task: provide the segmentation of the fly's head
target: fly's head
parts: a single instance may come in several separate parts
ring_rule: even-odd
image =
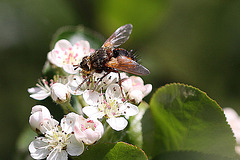
[[[89,61],[89,56],[84,56],[86,57],[83,57],[81,64],[80,62],[80,67],[83,71],[88,72],[91,70],[90,59]]]

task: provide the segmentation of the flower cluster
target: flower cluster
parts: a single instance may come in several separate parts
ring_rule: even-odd
[[[39,135],[29,146],[30,156],[35,159],[42,159],[47,158],[47,160],[56,159],[67,159],[68,155],[74,156],[78,156],[82,154],[84,150],[84,145],[91,145],[97,142],[104,134],[104,126],[109,125],[113,130],[117,131],[124,130],[128,124],[128,117],[137,115],[139,111],[137,105],[141,102],[143,98],[151,92],[152,88],[151,84],[144,85],[143,81],[140,77],[134,76],[128,77],[126,73],[120,73],[120,77],[117,73],[111,73],[102,78],[105,73],[95,73],[86,81],[84,81],[88,75],[81,72],[81,68],[73,67],[82,61],[83,57],[88,56],[94,52],[87,41],[80,41],[72,45],[68,40],[59,40],[55,45],[54,49],[47,54],[49,66],[53,71],[57,71],[53,78],[49,81],[45,78],[40,79],[36,85],[37,86],[28,89],[31,98],[38,100],[43,100],[50,96],[53,101],[61,106],[66,115],[62,119],[60,123],[52,117],[48,109],[40,104],[33,107],[29,121],[31,128]],[[121,76],[122,91],[118,83]]]
[[[58,121],[52,118],[49,111],[45,106],[37,105],[32,108],[32,110],[29,122],[33,130],[43,135],[43,136],[36,137],[36,139],[30,143],[29,148],[32,158],[37,159],[42,159],[47,158],[47,160],[56,159],[67,159],[68,155],[77,156],[83,153],[84,149],[84,142],[86,145],[90,145],[100,139],[104,131],[102,123],[97,120],[86,119],[82,116],[74,113],[70,113],[65,116],[61,121],[60,126]]]

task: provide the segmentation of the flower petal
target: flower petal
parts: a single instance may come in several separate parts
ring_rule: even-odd
[[[41,139],[45,137],[40,137],[36,139],[30,143],[29,148],[30,154],[33,159],[42,159],[46,158],[49,153],[49,149],[48,151],[47,146],[48,144],[47,143],[42,141]]]
[[[82,83],[83,79],[81,76],[71,75],[69,76],[68,77],[68,82],[69,80],[68,86],[67,84],[70,93],[74,95],[79,95],[83,94],[83,91],[80,86],[80,88],[77,87]]]
[[[66,117],[62,118],[61,123],[60,125],[63,131],[67,133],[71,133],[74,129],[74,124],[77,117],[79,117],[79,115],[75,113],[72,112],[68,114],[67,113]]]
[[[29,122],[32,129],[36,132],[41,131],[41,125],[39,124],[48,124],[48,126],[52,125],[52,126],[55,125],[53,120],[49,111],[45,106],[40,105],[36,105],[32,108],[31,115],[29,118]],[[45,128],[46,128],[46,127],[42,127]],[[47,127],[47,129],[48,128],[50,127]]]
[[[37,87],[31,87],[33,88],[28,88],[28,92],[31,94],[37,93],[38,92],[42,90],[41,88]]]
[[[54,149],[53,152],[52,150],[46,160],[67,160],[68,159],[68,155],[66,151],[64,150],[58,151],[60,150]]]
[[[64,103],[70,100],[71,96],[67,86],[61,83],[54,83],[51,87],[51,96],[53,100],[57,103]]]
[[[127,126],[128,122],[124,117],[119,117],[115,118],[110,118],[106,120],[107,122],[111,127],[113,129],[117,131],[123,130],[126,126]]]
[[[224,113],[226,117],[226,119],[228,123],[232,129],[233,132],[235,137],[236,137],[236,141],[239,145],[240,143],[240,124],[239,126],[240,122],[240,116],[239,118],[238,114],[234,109],[230,108],[223,108]]]
[[[238,114],[237,113],[234,109],[230,108],[223,108],[224,113],[226,117],[226,118],[228,121],[233,120],[238,118]]]
[[[50,112],[45,106],[41,105],[36,105],[33,107],[32,108],[31,114],[38,113],[36,112],[41,112],[44,118],[45,117],[51,118],[51,116]]]
[[[143,86],[144,84],[144,82],[141,77],[135,76],[131,76],[130,78],[132,81],[134,86]]]
[[[59,40],[55,45],[54,49],[64,50],[68,49],[72,47],[72,45],[68,40],[62,39],[63,40]]]
[[[94,143],[100,139],[102,135],[102,132],[101,131],[99,132],[95,130],[94,132],[93,130],[89,128],[90,129],[86,129],[85,131],[85,135],[86,135],[88,136],[84,138],[83,141],[86,145],[90,145]],[[103,128],[102,129],[103,131]]]
[[[57,66],[58,67],[62,67],[63,63],[62,65],[62,59],[63,57],[58,55],[58,53],[62,53],[63,52],[55,51],[54,50],[52,51],[47,54],[47,59],[48,57],[49,62]]]
[[[88,55],[89,49],[90,51],[90,46],[89,42],[84,40],[81,40],[75,43],[75,45],[81,49],[82,50],[84,51],[82,52]],[[86,55],[82,55],[85,56],[86,56]]]
[[[98,118],[102,118],[104,115],[104,113],[100,112],[99,111],[98,107],[90,106],[86,106],[82,109],[83,111],[83,113],[87,115],[89,117],[94,118],[92,119]]]
[[[74,156],[78,156],[82,154],[84,150],[84,144],[82,142],[78,142],[75,138],[74,134],[70,139],[71,143],[70,142],[67,146],[66,152],[67,151],[69,155]]]
[[[75,74],[79,72],[80,68],[79,68],[75,70],[75,66],[74,68],[72,64],[64,64],[63,67],[64,71],[70,74]]]
[[[59,40],[55,45],[54,49],[50,52],[48,53],[47,57],[49,61],[53,64],[54,64],[59,67],[62,67],[65,55],[65,51],[70,49],[71,47],[72,49],[72,46],[70,42],[66,40],[62,39],[64,40]]]
[[[120,87],[118,84],[111,84],[107,89],[105,93],[107,101],[110,99],[116,98],[117,99],[122,99],[122,97]]]
[[[30,97],[37,100],[41,100],[46,99],[49,95],[50,97],[50,92],[46,92],[45,90],[40,90],[39,92],[31,94]],[[29,91],[34,91],[32,89]]]
[[[122,85],[122,86],[124,90],[124,91],[128,92],[132,87],[133,86],[132,81],[129,77],[128,79],[123,80]]]
[[[83,94],[83,97],[86,103],[92,106],[96,106],[98,103],[99,99],[101,95],[101,94],[95,91],[90,90],[86,90]]]
[[[142,92],[143,91],[137,90],[130,90],[128,93],[129,98],[130,100],[134,100],[136,102],[134,103],[138,103],[137,104],[141,102],[144,96]]]
[[[84,143],[84,144],[89,145],[93,144],[95,142],[99,139],[99,136],[90,128],[89,128],[85,130],[84,133],[81,138],[82,138],[82,139]],[[80,138],[80,137],[81,136],[77,137]]]
[[[76,139],[80,142],[81,142],[83,141],[85,145],[90,145],[94,143],[102,137],[104,130],[104,128],[101,122],[97,120],[86,119],[82,117],[79,117],[75,123],[74,130],[74,134]]]
[[[144,86],[145,89],[143,93],[145,97],[146,96],[152,91],[152,85],[150,84],[148,84]]]
[[[121,108],[119,108],[123,115],[128,116],[132,116],[136,115],[139,111],[137,106],[130,103],[127,103],[123,104],[119,107]]]

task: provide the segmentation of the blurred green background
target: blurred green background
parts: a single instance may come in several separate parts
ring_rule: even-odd
[[[52,37],[58,28],[67,25],[83,25],[100,33],[107,38],[119,27],[128,23],[132,23],[134,27],[131,37],[122,47],[129,49],[135,49],[137,54],[141,56],[141,63],[151,70],[151,75],[143,77],[145,83],[149,83],[153,84],[153,91],[165,84],[173,82],[179,82],[192,85],[206,92],[210,97],[218,102],[221,107],[233,107],[240,112],[240,87],[239,83],[240,79],[240,0],[217,0],[213,1],[205,0],[150,0],[146,1],[140,0],[123,0],[119,1],[105,0],[49,0],[0,0],[0,52],[1,56],[0,61],[0,95],[1,105],[0,109],[1,139],[1,146],[0,159],[11,159],[14,155],[16,141],[24,127],[28,126],[28,120],[32,106],[39,102],[30,98],[27,92],[27,88],[34,86],[37,80],[41,75],[41,71],[46,59]],[[151,95],[146,98],[148,102]]]

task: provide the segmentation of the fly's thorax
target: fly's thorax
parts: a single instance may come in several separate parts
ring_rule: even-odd
[[[99,49],[90,56],[90,59],[91,67],[96,70],[103,70],[104,67],[106,62],[109,61],[110,58],[107,52],[108,51],[103,48],[101,48]]]

